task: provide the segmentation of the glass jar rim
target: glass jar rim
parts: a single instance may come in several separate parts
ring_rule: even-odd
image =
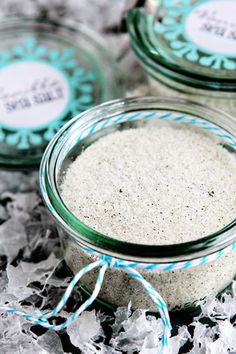
[[[155,78],[159,78],[158,74],[164,77],[167,76],[169,80],[173,80],[173,85],[176,81],[179,83],[186,86],[186,90],[189,87],[209,91],[218,91],[231,93],[235,93],[236,87],[236,77],[229,78],[211,75],[208,73],[195,72],[170,60],[169,60],[155,50],[154,49],[149,42],[150,41],[144,30],[141,36],[140,32],[141,30],[138,25],[141,18],[146,18],[149,27],[152,26],[154,15],[149,13],[143,8],[138,7],[129,11],[127,15],[127,29],[130,37],[131,45],[135,53],[137,58],[148,74]],[[142,40],[143,36],[147,36],[145,46]]]
[[[163,245],[157,246],[120,241],[109,236],[96,231],[85,224],[76,217],[65,205],[60,195],[59,188],[56,178],[58,171],[57,165],[59,158],[65,159],[63,147],[65,143],[69,144],[69,135],[75,132],[76,128],[81,127],[88,122],[93,123],[98,122],[101,116],[107,118],[112,114],[120,115],[125,113],[143,110],[161,110],[185,113],[204,119],[203,116],[217,117],[219,119],[225,118],[227,127],[231,127],[231,123],[235,124],[233,117],[219,110],[211,109],[205,106],[191,101],[180,99],[156,97],[137,97],[133,98],[120,99],[107,102],[97,106],[80,114],[67,123],[54,137],[49,144],[43,156],[41,163],[39,176],[41,193],[45,204],[51,214],[58,225],[65,231],[79,244],[83,246],[89,247],[99,252],[127,260],[140,261],[144,263],[159,263],[174,262],[193,259],[214,253],[230,245],[236,241],[236,219],[223,228],[210,235],[205,236],[193,241],[175,244]]]

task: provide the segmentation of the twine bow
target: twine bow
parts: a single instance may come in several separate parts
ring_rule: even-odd
[[[76,274],[72,279],[61,299],[55,308],[50,312],[43,314],[41,311],[37,310],[31,315],[15,309],[7,307],[0,307],[0,311],[14,314],[22,317],[30,321],[35,325],[39,325],[47,329],[58,331],[66,329],[69,325],[77,319],[79,315],[89,307],[97,297],[102,287],[105,273],[108,268],[121,268],[129,274],[133,278],[140,282],[154,302],[160,313],[164,328],[162,338],[162,345],[161,353],[164,354],[167,348],[171,331],[171,326],[167,307],[164,301],[160,295],[150,283],[146,281],[143,277],[134,267],[136,267],[138,263],[129,263],[125,265],[122,261],[106,255],[99,254],[99,260],[87,265]],[[81,278],[87,273],[97,268],[100,268],[98,272],[97,280],[93,291],[89,297],[66,321],[61,324],[57,325],[49,322],[49,320],[55,318],[64,307],[66,304],[74,288]],[[94,253],[98,256],[98,253],[91,250]],[[87,247],[85,251],[88,251]]]

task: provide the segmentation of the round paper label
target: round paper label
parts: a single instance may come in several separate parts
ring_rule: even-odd
[[[202,3],[194,7],[186,17],[185,27],[185,31],[190,40],[202,50],[212,53],[220,53],[229,56],[236,56],[236,1],[230,0],[214,0],[212,1],[202,2]]]
[[[67,108],[70,97],[70,88],[65,75],[57,69],[47,63],[38,61],[22,61],[9,64],[0,70],[0,122],[3,127],[21,129],[19,128],[36,129],[46,126],[51,121],[66,113]]]

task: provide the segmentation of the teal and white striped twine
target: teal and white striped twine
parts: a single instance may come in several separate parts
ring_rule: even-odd
[[[30,321],[35,325],[39,325],[47,329],[59,331],[65,329],[73,322],[77,319],[80,314],[90,306],[97,297],[102,287],[104,277],[105,273],[108,268],[117,268],[122,269],[126,272],[133,278],[140,282],[155,304],[160,314],[163,325],[163,332],[161,344],[161,354],[168,354],[169,339],[171,334],[171,325],[167,305],[156,289],[148,282],[143,277],[136,268],[146,270],[159,272],[186,269],[191,267],[203,265],[218,259],[230,252],[236,250],[236,241],[234,243],[218,251],[208,255],[191,260],[169,263],[140,263],[127,261],[109,256],[98,252],[90,248],[85,247],[81,245],[84,250],[93,254],[99,259],[93,263],[87,265],[74,276],[58,304],[51,312],[45,313],[37,310],[31,315],[15,309],[4,306],[0,307],[0,311],[14,314],[22,317]],[[210,131],[217,136],[227,142],[231,147],[236,148],[236,143],[234,138],[218,126],[195,117],[168,112],[136,112],[134,113],[123,114],[118,117],[110,118],[100,122],[83,131],[80,136],[76,139],[77,143],[81,140],[97,131],[106,127],[128,121],[156,119],[178,121],[198,126],[205,130]],[[55,318],[60,311],[64,308],[74,288],[81,278],[87,273],[96,268],[100,268],[98,274],[97,280],[93,291],[90,296],[64,323],[57,325],[49,322],[49,319]]]

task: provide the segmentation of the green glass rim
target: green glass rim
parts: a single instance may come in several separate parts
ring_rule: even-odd
[[[73,240],[79,244],[96,250],[102,253],[115,256],[119,258],[147,263],[154,262],[169,262],[192,259],[210,254],[226,247],[236,241],[236,219],[222,229],[210,235],[198,239],[194,241],[176,244],[156,246],[120,241],[100,233],[89,227],[73,215],[64,203],[60,195],[59,187],[57,183],[57,165],[59,160],[63,154],[63,146],[69,146],[70,134],[76,130],[76,125],[82,126],[88,122],[94,123],[98,117],[109,117],[112,115],[134,112],[141,109],[150,111],[165,110],[181,113],[189,114],[203,119],[206,117],[217,117],[220,121],[223,117],[229,130],[235,123],[233,117],[220,111],[208,108],[203,105],[190,101],[170,98],[154,97],[139,97],[133,98],[115,100],[102,104],[82,113],[66,124],[56,135],[49,144],[43,156],[40,168],[39,176],[41,193],[45,204],[58,226],[71,236]]]
[[[144,8],[134,8],[127,13],[127,28],[130,38],[131,45],[135,53],[137,58],[149,75],[156,79],[158,79],[160,75],[165,76],[172,80],[173,80],[173,86],[175,81],[188,87],[205,90],[206,91],[217,91],[235,93],[236,89],[236,78],[231,71],[231,79],[229,76],[225,77],[221,76],[216,73],[203,72],[191,70],[184,66],[181,66],[176,62],[169,60],[163,55],[162,56],[160,48],[154,48],[147,33],[147,27],[153,26],[154,16],[155,15],[147,13]],[[144,21],[144,24],[140,25],[140,21]]]

